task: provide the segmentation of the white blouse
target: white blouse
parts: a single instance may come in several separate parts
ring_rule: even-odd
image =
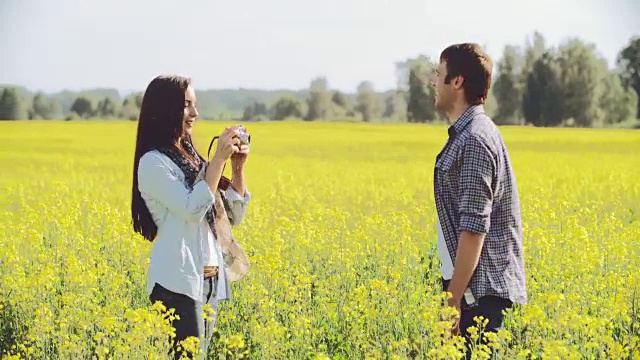
[[[191,192],[184,184],[185,174],[170,158],[158,151],[154,150],[146,153],[141,157],[138,168],[138,179],[141,195],[158,227],[158,235],[154,242],[148,267],[147,290],[150,294],[156,282],[171,291],[187,295],[197,301],[202,300],[204,265],[216,265],[216,241],[206,221],[205,214],[214,202],[214,195],[205,181],[196,181]],[[226,193],[231,209],[228,215],[233,219],[232,224],[239,225],[244,217],[247,205],[251,197],[247,190],[243,198],[230,186]]]

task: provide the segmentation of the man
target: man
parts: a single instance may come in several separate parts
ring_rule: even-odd
[[[434,85],[436,92],[436,108],[448,117],[448,140],[436,159],[434,174],[435,201],[438,215],[438,251],[442,266],[443,290],[452,293],[447,303],[461,312],[461,316],[453,331],[467,337],[467,328],[475,325],[474,316],[482,316],[489,321],[484,331],[496,331],[501,328],[503,319],[502,310],[509,308],[515,303],[522,304],[527,302],[524,268],[522,231],[519,199],[514,175],[509,156],[499,130],[486,114],[483,106],[489,91],[492,72],[492,59],[476,44],[465,43],[449,46],[441,54]]]

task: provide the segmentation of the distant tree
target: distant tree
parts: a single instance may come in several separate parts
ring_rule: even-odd
[[[106,97],[98,103],[96,111],[96,116],[104,119],[108,119],[117,117],[119,113],[118,104],[110,97]]]
[[[430,58],[424,55],[421,55],[415,58],[410,58],[404,61],[396,63],[396,75],[398,83],[398,90],[401,94],[405,94],[405,101],[407,105],[406,115],[408,122],[425,122],[435,119],[438,115],[435,106],[435,90],[432,85],[430,79],[434,75],[437,64],[433,62]]]
[[[70,110],[75,113],[79,116],[83,118],[89,118],[93,115],[95,110],[92,101],[89,97],[85,96],[81,96],[76,99],[72,105]]]
[[[384,100],[384,110],[382,116],[384,118],[390,118],[392,119],[406,121],[407,111],[406,92],[400,90],[388,95]]]
[[[331,95],[326,78],[322,77],[313,80],[310,85],[310,89],[308,101],[308,112],[305,120],[327,119],[331,118],[331,108],[332,110],[331,101]]]
[[[344,93],[340,91],[334,91],[331,98],[329,114],[330,114],[330,117],[336,118],[340,118],[355,117],[355,112],[353,108],[354,105],[351,103],[351,99]]]
[[[540,57],[533,65],[531,72],[528,75],[526,84],[523,95],[523,114],[526,121],[536,126],[556,126],[560,124],[564,118],[563,107],[563,87],[561,81],[561,68],[552,54],[547,52]]]
[[[495,121],[495,115],[497,114],[498,108],[498,104],[494,91],[493,87],[489,88],[489,93],[483,107],[484,107],[485,113]],[[521,98],[519,101],[520,107],[519,111],[520,115],[520,122],[522,122],[522,113],[521,109],[522,103]]]
[[[141,108],[143,100],[143,93],[138,92],[133,95],[133,98],[137,107],[140,108]]]
[[[367,81],[364,81],[359,84],[357,91],[357,104],[355,108],[356,111],[362,114],[363,121],[368,122],[380,116],[381,108],[378,96],[375,91],[371,82]]]
[[[498,75],[494,84],[492,93],[495,97],[498,106],[494,119],[497,124],[517,124],[521,116],[522,108],[522,97],[524,85],[522,81],[522,73],[524,65],[524,60],[517,47],[509,45],[504,48],[503,57],[497,62],[497,69]]]
[[[430,62],[415,62],[411,68],[409,74],[409,86],[407,108],[407,116],[409,122],[425,122],[434,120],[437,116],[435,104],[435,90],[431,83],[430,78],[434,73],[436,66]]]
[[[242,118],[243,121],[248,121],[252,119],[255,115],[253,110],[254,110],[253,106],[252,105],[248,105],[250,106],[245,107]]]
[[[570,39],[560,46],[557,58],[561,71],[561,81],[564,89],[562,98],[564,115],[564,119],[573,119],[576,126],[585,127],[591,127],[602,121],[603,115],[598,106],[601,89],[600,90],[601,79],[606,75],[600,65],[593,46],[588,45],[578,39]]]
[[[285,95],[278,100],[274,105],[271,112],[274,120],[282,120],[291,117],[298,118],[302,118],[303,114],[303,104],[300,100],[295,98],[291,96]]]
[[[527,36],[523,50],[522,55],[524,63],[519,77],[520,79],[519,83],[522,90],[521,95],[521,114],[526,123],[528,120],[524,113],[525,111],[525,106],[530,106],[532,101],[537,101],[530,98],[528,99],[529,103],[525,104],[526,89],[529,83],[529,78],[533,71],[534,66],[539,59],[542,58],[545,53],[552,53],[551,49],[548,49],[546,45],[546,41],[543,35],[535,30],[531,38]]]
[[[528,75],[533,69],[533,67],[537,60],[541,58],[541,57],[550,50],[546,46],[546,41],[543,35],[539,32],[535,31],[533,35],[533,39],[531,41],[528,37],[525,42],[524,53],[523,57],[524,59],[524,66],[521,72],[522,76],[521,80],[523,84],[526,83]]]
[[[635,92],[637,97],[640,98],[640,35],[632,38],[627,46],[619,52],[617,59],[617,63],[621,70],[621,74],[622,84],[626,87],[632,88]],[[636,109],[636,118],[640,118],[640,102],[638,102]]]
[[[602,88],[601,97],[598,105],[604,113],[604,125],[609,125],[618,123],[635,117],[638,101],[638,96],[632,88],[625,88],[622,84],[620,74],[613,72],[609,72],[606,76],[602,83]]]
[[[12,87],[7,87],[2,90],[0,96],[0,120],[17,120],[28,119],[29,116],[26,102],[19,90]]]
[[[335,91],[333,94],[332,99],[331,99],[333,103],[340,107],[344,109],[349,109],[350,106],[349,101],[345,94],[339,91]]]
[[[36,119],[52,119],[58,116],[60,112],[60,107],[59,103],[49,98],[41,92],[37,92],[33,99],[31,111],[31,118]]]
[[[242,121],[249,121],[253,120],[257,117],[268,117],[268,110],[266,104],[259,102],[254,102],[253,104],[246,107],[243,114]]]
[[[124,99],[121,107],[119,113],[119,117],[130,120],[137,120],[138,118],[143,98],[143,93],[137,93],[128,96]]]
[[[255,114],[258,115],[268,115],[268,108],[266,104],[261,102],[257,102],[254,104],[255,108]]]

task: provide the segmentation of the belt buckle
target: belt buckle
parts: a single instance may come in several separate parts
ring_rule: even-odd
[[[204,277],[206,279],[208,279],[218,275],[219,267],[217,266],[206,266],[205,269],[208,267],[209,268],[213,268],[210,274],[207,275],[206,271]]]

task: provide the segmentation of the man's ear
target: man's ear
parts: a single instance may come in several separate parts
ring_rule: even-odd
[[[464,81],[464,80],[463,76],[459,75],[453,79],[452,84],[454,88],[455,89],[457,90],[462,88]]]

